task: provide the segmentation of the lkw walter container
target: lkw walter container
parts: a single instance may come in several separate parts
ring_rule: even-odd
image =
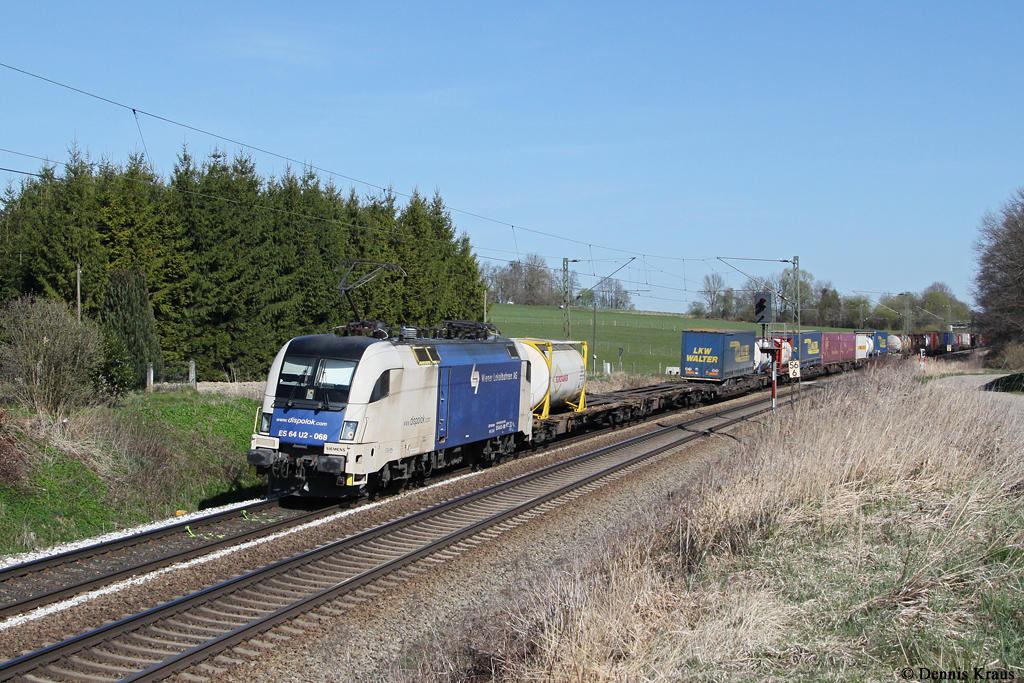
[[[818,331],[806,331],[796,335],[799,342],[799,351],[798,358],[801,363],[801,367],[805,367],[819,365],[822,361],[822,332]]]
[[[740,330],[684,330],[682,337],[682,353],[681,364],[683,376],[696,379],[721,380],[753,373],[755,361],[755,332]]]

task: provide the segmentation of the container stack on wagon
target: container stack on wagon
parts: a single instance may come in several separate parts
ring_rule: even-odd
[[[926,356],[936,356],[963,351],[987,345],[987,340],[983,336],[966,332],[940,331],[929,331],[907,335],[904,346],[908,353],[917,355],[923,351]]]
[[[822,352],[821,357],[822,363],[828,371],[835,371],[840,370],[844,371],[854,369],[858,360],[867,358],[865,342],[863,355],[858,355],[857,333],[822,333]]]
[[[751,331],[725,330],[684,330],[682,338],[682,377],[705,380],[728,380],[735,377],[753,374],[755,367],[755,333]]]

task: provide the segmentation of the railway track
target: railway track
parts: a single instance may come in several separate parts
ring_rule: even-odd
[[[156,681],[199,664],[211,672],[219,669],[211,658],[246,641],[265,647],[273,645],[256,639],[290,638],[297,630],[285,623],[332,600],[339,606],[360,602],[399,581],[428,570],[431,564],[445,561],[496,536],[506,530],[629,473],[680,446],[769,410],[770,399],[760,399],[624,441],[461,497],[248,574],[0,665],[0,681]]]
[[[270,500],[240,509],[236,509],[93,545],[0,570],[0,619],[22,613],[133,576],[149,572],[292,526],[301,524],[337,511],[338,506],[312,510],[288,510],[280,507],[278,501]]]
[[[337,512],[337,505],[315,510],[300,511],[281,508],[275,499],[252,505],[89,546],[33,561],[0,569],[0,619],[27,612],[123,580],[182,562],[319,518]],[[577,444],[614,431],[609,427],[601,427],[565,437],[554,443],[541,446],[543,450]],[[633,424],[643,424],[664,417],[663,413],[640,418]],[[461,475],[470,468],[461,468],[445,473],[445,477]],[[627,390],[630,395],[641,395],[644,388]]]

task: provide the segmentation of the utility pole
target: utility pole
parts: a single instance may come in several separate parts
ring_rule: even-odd
[[[910,293],[905,291],[904,296],[906,314],[904,320],[904,335],[909,336],[911,329],[911,321],[910,298]]]
[[[593,300],[593,344],[594,372],[596,375],[596,366],[597,358],[596,354],[597,348],[597,325],[596,321],[597,307],[597,291],[599,286],[605,281],[611,278],[620,270],[630,264],[637,257],[631,257],[626,263],[617,268],[608,275],[602,278],[591,287],[591,292]]]
[[[798,335],[801,327],[801,289],[799,263],[799,256],[793,256],[794,272],[794,276],[796,291],[796,321]]]
[[[487,321],[487,308],[488,290],[485,286],[483,294],[483,322],[486,323]]]
[[[579,262],[575,259],[563,258],[562,281],[564,316],[564,321],[563,326],[566,340],[571,339],[571,312],[570,314],[572,300],[571,283],[568,265],[571,262]]]
[[[799,366],[801,371],[798,375],[797,380],[797,389],[799,390],[802,377],[802,358],[803,354],[801,324],[801,288],[799,262],[799,257],[794,255],[793,259],[796,290],[796,336],[798,347],[798,351],[797,358],[800,364]]]

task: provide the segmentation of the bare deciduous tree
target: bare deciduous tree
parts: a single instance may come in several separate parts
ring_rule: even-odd
[[[559,305],[562,301],[560,279],[549,269],[543,257],[536,254],[527,254],[523,260],[512,262],[505,266],[484,267],[483,273],[488,286],[494,295],[493,300],[502,303],[513,303],[525,305]]]
[[[706,311],[711,318],[716,318],[721,317],[724,294],[726,287],[725,279],[718,273],[711,273],[703,275],[702,284],[702,288],[698,293],[705,306]]]
[[[1003,206],[998,214],[989,212],[983,216],[979,229],[979,235],[974,245],[978,258],[979,270],[974,280],[974,296],[981,309],[979,321],[982,330],[990,334],[994,342],[1001,343],[1024,340],[1024,188],[1018,190]]]

